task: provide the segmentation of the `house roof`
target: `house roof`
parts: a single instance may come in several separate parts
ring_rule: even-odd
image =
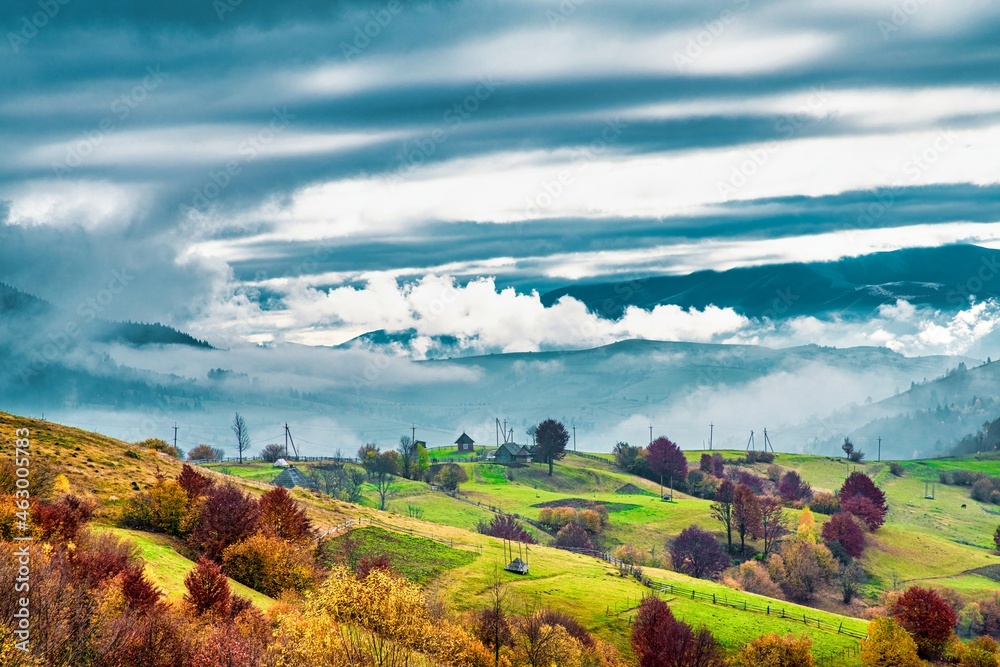
[[[455,444],[462,444],[469,445],[474,444],[474,440],[463,431],[463,432],[455,442]]]
[[[272,482],[273,485],[290,489],[296,486],[309,489],[316,489],[315,484],[296,468],[292,466],[282,471]]]
[[[525,456],[529,456],[529,453],[526,447],[513,443],[502,443],[497,451],[504,450],[512,457]]]

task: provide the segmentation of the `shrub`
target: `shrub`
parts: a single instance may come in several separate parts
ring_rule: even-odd
[[[645,557],[643,552],[639,548],[629,544],[625,544],[616,548],[614,552],[614,557],[620,561],[628,565],[639,565],[643,564]]]
[[[301,592],[309,588],[313,580],[313,571],[310,554],[279,537],[259,533],[226,548],[222,556],[223,570],[232,578],[268,596],[276,597],[283,591],[289,589]]]
[[[812,495],[812,490],[809,484],[805,483],[796,471],[792,470],[785,473],[778,482],[778,491],[784,501],[793,502],[804,500],[808,500]]]
[[[846,555],[852,558],[857,558],[861,556],[864,550],[864,533],[851,514],[841,512],[835,515],[823,525],[821,533],[824,540],[833,552],[832,543],[837,543]]]
[[[994,543],[998,550],[1000,550],[1000,527],[999,525],[994,533],[993,538]]]
[[[773,580],[777,582],[789,599],[799,602],[809,602],[823,584],[829,581],[837,570],[837,564],[830,550],[825,546],[811,544],[797,540],[782,543],[779,554],[773,555],[768,561],[768,568]]]
[[[782,598],[782,592],[779,586],[775,583],[767,569],[759,562],[750,560],[728,570],[723,575],[723,583],[739,590],[774,598]]]
[[[997,667],[999,663],[997,655],[998,647],[997,642],[991,638],[986,636],[981,636],[966,645],[958,643],[957,655],[960,667]]]
[[[142,564],[135,564],[125,569],[121,579],[121,590],[127,603],[134,608],[142,610],[147,610],[159,601],[162,593],[146,578]]]
[[[187,461],[196,461],[203,460],[212,461],[224,459],[224,453],[221,449],[213,448],[208,445],[200,444],[194,447],[188,452]]]
[[[719,543],[710,532],[702,530],[694,524],[685,529],[675,538],[666,545],[670,553],[672,566],[675,570],[697,578],[712,579],[716,577],[730,565],[730,560]]]
[[[822,514],[832,516],[840,511],[840,499],[834,495],[829,493],[819,493],[814,495],[810,504],[812,511]]]
[[[897,462],[890,462],[889,467],[890,473],[895,476],[900,477],[904,476],[905,470],[904,466]]]
[[[583,646],[587,648],[593,648],[595,644],[594,638],[585,627],[575,619],[564,612],[554,610],[546,608],[539,611],[540,620],[546,625],[563,627],[569,635],[579,642]]]
[[[284,446],[279,444],[273,443],[267,445],[261,450],[259,455],[261,460],[269,463],[273,463],[284,456],[285,452]]]
[[[54,502],[41,501],[35,504],[33,512],[34,527],[42,541],[49,541],[70,542],[75,540],[80,530],[93,514],[94,506],[88,501],[83,500],[73,495],[66,495]]]
[[[586,530],[574,523],[568,523],[558,532],[554,542],[554,546],[561,548],[579,549],[586,550],[593,550],[594,547]]]
[[[137,448],[144,449],[150,449],[164,453],[174,458],[181,458],[181,451],[177,448],[163,440],[158,438],[151,438],[134,443]],[[125,455],[129,455],[127,451]]]
[[[713,474],[713,456],[707,453],[703,453],[700,458],[699,465],[699,470],[703,473],[709,475]]]
[[[221,614],[228,614],[231,594],[228,581],[220,566],[205,558],[201,558],[193,569],[187,575],[184,582],[187,590],[184,599],[198,615],[213,612]]]
[[[730,473],[735,484],[745,486],[751,489],[756,495],[761,495],[768,486],[767,480],[745,470],[738,469]]]
[[[900,625],[890,618],[878,617],[870,622],[868,628],[868,639],[863,643],[861,655],[861,662],[864,667],[921,667],[922,663],[917,654],[917,647],[911,636]]]
[[[811,654],[812,641],[808,636],[804,635],[797,639],[792,634],[782,638],[776,634],[768,634],[756,638],[746,645],[735,657],[731,664],[734,667],[811,667],[815,664]]]
[[[499,538],[513,540],[530,544],[537,544],[536,540],[512,515],[501,512],[495,515],[492,520],[488,523],[482,519],[477,526],[477,531],[482,534],[488,535]]]
[[[676,619],[665,602],[655,596],[648,596],[640,603],[631,634],[631,645],[641,667],[676,667],[681,666],[722,667],[726,664],[720,647],[706,627],[694,632],[689,625]]]
[[[774,462],[774,454],[766,451],[748,451],[745,456],[744,461],[749,464],[762,463],[769,464]]]
[[[918,655],[924,658],[934,658],[938,656],[947,643],[953,632],[957,617],[951,606],[939,594],[932,590],[914,586],[903,593],[892,605],[889,610],[892,617],[913,636],[917,646]]]

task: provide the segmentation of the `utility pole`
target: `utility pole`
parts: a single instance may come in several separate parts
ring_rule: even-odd
[[[577,450],[576,439],[576,429],[575,424],[572,428],[573,432],[573,436],[574,452]]]
[[[880,462],[881,460],[880,449],[881,451],[881,443],[882,439],[880,436],[878,439],[878,456],[877,461]]]
[[[416,442],[415,435],[415,424],[411,424],[411,444],[415,443]]]
[[[713,448],[714,425],[714,424],[715,423],[710,423],[710,429],[709,450],[711,451]]]
[[[177,448],[177,439],[178,427],[176,421],[173,427],[174,433],[174,445],[175,451]]]
[[[650,436],[649,437],[649,443],[651,446],[653,439],[653,427],[651,424],[649,427]],[[662,485],[662,480],[661,482],[661,487]]]
[[[288,457],[288,437],[289,433],[287,421],[284,426],[285,445],[284,450],[284,455],[287,460]]]

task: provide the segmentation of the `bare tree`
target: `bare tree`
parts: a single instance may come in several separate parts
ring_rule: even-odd
[[[244,451],[248,451],[251,445],[249,428],[243,416],[236,412],[231,428],[236,437],[239,457],[239,462],[242,463],[242,456]]]
[[[399,440],[397,451],[399,455],[399,460],[400,472],[404,478],[410,479],[417,460],[418,453],[416,443],[408,436],[402,436]]]

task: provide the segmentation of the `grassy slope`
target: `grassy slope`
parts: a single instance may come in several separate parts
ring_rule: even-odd
[[[107,531],[135,543],[139,548],[141,556],[146,565],[146,572],[151,581],[166,593],[170,600],[180,600],[185,592],[184,579],[196,563],[179,554],[176,540],[168,536],[118,528],[98,526],[98,530]],[[266,610],[276,603],[273,599],[230,579],[229,583],[234,593],[249,599],[259,607]]]

